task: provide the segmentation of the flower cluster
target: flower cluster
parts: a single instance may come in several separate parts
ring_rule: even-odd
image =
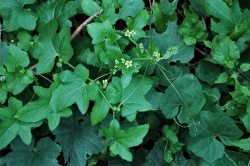
[[[125,33],[125,36],[130,37],[132,37],[137,33],[133,30],[129,31],[128,29]]]
[[[130,60],[126,60],[123,58],[121,58],[121,63],[125,64],[126,68],[132,67],[133,66],[133,62]],[[120,63],[120,61],[116,59],[115,62],[116,65],[114,66],[116,68],[111,71],[113,72],[111,73],[115,74],[117,70],[117,68],[116,70],[117,66],[115,66]]]
[[[154,51],[152,57],[151,56],[151,61],[154,63],[159,61],[161,57],[159,52],[158,51]]]
[[[107,79],[103,80],[102,79],[103,89],[106,89],[108,84],[108,83]]]
[[[143,53],[144,51],[144,47],[142,43],[139,44],[140,52]]]

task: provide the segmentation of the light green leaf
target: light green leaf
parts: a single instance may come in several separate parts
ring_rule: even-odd
[[[79,64],[76,68],[74,72],[68,71],[70,70],[65,70],[58,75],[60,79],[64,84],[55,89],[53,93],[49,104],[51,109],[55,112],[62,110],[76,103],[78,107],[82,114],[85,114],[88,108],[89,103],[88,88],[85,87],[88,86],[85,82],[89,76],[89,72],[83,65]],[[95,95],[99,94],[96,91]]]
[[[92,16],[93,15],[97,12],[101,10],[101,8],[95,1],[91,0],[82,0],[81,5],[82,8],[84,13],[88,16]]]
[[[22,49],[26,51],[28,51],[28,50],[32,45],[32,43],[31,39],[32,41],[32,36],[26,31],[22,31],[18,33],[17,37],[18,41],[17,46]]]
[[[132,154],[129,150],[130,147],[136,146],[142,143],[143,139],[147,133],[149,128],[149,124],[148,126],[147,124],[136,127],[132,127],[126,130],[121,130],[119,124],[119,122],[115,119],[113,119],[110,124],[110,128],[109,129],[105,128],[102,129],[103,132],[105,137],[107,137],[107,138],[115,141],[110,147],[110,152],[112,156],[116,156],[118,153],[122,159],[129,161],[132,161]]]
[[[5,31],[9,32],[12,31],[19,30],[17,29],[22,28],[28,30],[34,30],[36,26],[36,22],[38,18],[37,14],[29,9],[24,9],[24,6],[30,4],[32,4],[36,2],[36,0],[1,0],[0,3],[0,16],[4,19],[3,24]]]
[[[243,63],[240,65],[240,69],[244,72],[248,71],[250,68],[250,64],[248,63]]]
[[[109,102],[108,104],[107,98],[104,98],[100,93],[99,96],[96,100],[91,112],[91,124],[94,125],[95,125],[103,120],[107,115],[109,111],[110,107]]]
[[[116,23],[116,22],[119,18],[119,16],[120,15],[116,14],[115,10],[115,6],[113,2],[111,3],[106,6],[104,11],[103,14],[102,14],[95,19],[95,20],[99,22],[104,22],[102,21],[108,20],[112,25]]]
[[[55,141],[59,143],[63,150],[62,152],[63,152],[64,161],[73,166],[76,165],[86,165],[88,160],[93,154],[97,154],[101,152],[105,147],[107,143],[104,138],[102,138],[98,137],[98,133],[100,128],[98,125],[92,126],[90,122],[90,117],[88,116],[84,116],[82,120],[82,116],[78,111],[74,113],[72,117],[66,119],[62,119],[59,126],[53,131],[53,133],[56,137]]]
[[[227,36],[218,35],[214,37],[212,41],[212,56],[215,61],[219,64],[226,67],[232,68],[235,66],[236,60],[238,60],[240,58],[239,51],[234,41],[233,41]]]
[[[225,148],[221,142],[220,142],[216,139],[212,137],[199,138],[195,138],[195,137],[191,139],[188,145],[188,149],[190,150],[196,155],[200,157],[206,161],[206,162],[211,163],[217,160],[218,159],[223,157],[224,152]]]
[[[10,143],[12,151],[2,158],[2,161],[8,165],[24,166],[25,165],[44,165],[59,166],[58,161],[54,159],[59,156],[61,149],[61,147],[56,143],[49,138],[47,137],[45,138],[41,138],[35,145],[34,140],[33,140],[30,145],[25,145],[25,144],[21,142],[21,140],[17,138]]]
[[[122,107],[121,115],[126,118],[130,121],[133,121],[136,117],[136,113],[150,110],[152,108],[151,105],[145,98],[146,93],[151,89],[154,80],[152,78],[141,75],[136,75],[136,76],[132,78],[131,82],[125,87],[121,84],[121,80],[117,78],[113,78],[112,80],[113,84],[117,90],[118,91],[120,92],[120,96],[121,100],[119,106],[123,106]]]
[[[175,11],[177,7],[178,1],[180,0],[176,0],[169,2],[169,0],[162,0],[160,1],[161,5],[161,10],[164,14],[168,15],[172,15]]]
[[[181,25],[179,30],[178,31],[183,37],[184,35],[184,42],[188,45],[192,45],[196,43],[196,41],[200,42],[204,40],[209,35],[207,34],[205,26],[201,23],[203,22],[199,20],[199,16],[197,14],[193,13],[185,17]]]
[[[178,119],[181,123],[186,123],[191,124],[194,116],[198,115],[201,109],[205,103],[205,99],[203,95],[202,88],[197,78],[190,74],[188,74],[178,78],[173,82],[171,86],[166,89],[165,94],[164,100],[162,100],[161,109],[166,118],[172,118],[176,116],[178,114]],[[179,115],[178,113],[179,111],[180,111]]]
[[[55,80],[48,89],[38,86],[34,86],[34,91],[39,97],[39,99],[35,101],[32,101],[28,103],[23,107],[19,110],[15,116],[16,119],[26,122],[37,122],[46,119],[48,120],[48,125],[50,130],[53,131],[59,124],[61,116],[62,117],[68,117],[72,115],[72,111],[68,108],[61,110],[57,110],[55,113],[49,106],[49,102],[53,92],[60,84],[59,80]]]
[[[244,118],[243,116],[242,121],[248,133],[250,133],[250,103],[247,104],[246,115],[244,115]]]
[[[105,21],[101,23],[92,23],[87,25],[87,29],[90,36],[93,38],[92,43],[92,44],[96,44],[106,42],[109,44],[112,44],[120,38],[120,37],[113,28],[111,24],[107,19],[106,21]]]
[[[57,21],[60,30],[64,28],[62,27],[70,27],[72,26],[72,22],[67,18],[69,18],[76,14],[76,10],[78,6],[77,2],[75,1],[70,1],[66,2],[66,0],[59,0],[61,1],[55,0],[51,0],[46,2],[45,2],[40,5],[37,10],[37,14],[39,15],[38,26],[38,28],[37,26],[39,32],[42,31],[49,22],[54,19]]]
[[[64,62],[65,63],[67,63],[73,55],[73,50],[70,44],[70,28],[67,26],[63,27],[61,31],[58,33],[56,33],[58,25],[54,19],[47,24],[43,28],[41,32],[41,36],[39,37],[39,41],[38,45],[34,45],[34,46],[30,48],[31,56],[32,54],[33,58],[40,60],[39,61],[36,67],[37,73],[41,74],[43,73],[47,73],[51,71],[54,65],[55,59],[56,57],[60,57]]]
[[[234,141],[230,143],[246,151],[249,151],[250,149],[250,138],[246,138],[248,139],[241,139],[238,141]]]
[[[135,17],[139,14],[138,13],[142,11],[144,7],[144,3],[143,0],[118,0],[118,1],[122,7],[122,8],[119,9],[119,17],[124,20],[125,20],[130,16],[134,18]]]
[[[132,37],[136,42],[140,37],[147,35],[146,34],[143,30],[142,30],[144,26],[146,26],[148,22],[149,16],[148,12],[146,10],[142,10],[136,17],[135,19],[129,18],[131,17],[127,18],[126,23],[128,26],[128,28],[124,29],[124,31],[129,30],[129,31],[134,30],[136,34]]]
[[[4,60],[4,64],[6,67],[8,72],[15,72],[16,67],[20,66],[24,67],[28,66],[30,62],[29,59],[27,52],[22,51],[20,48],[12,44],[9,46],[9,50],[7,58]]]
[[[15,95],[20,93],[21,92],[26,88],[28,84],[25,84],[21,83],[21,80],[18,76],[17,77],[15,73],[10,73],[8,71],[5,75],[6,82],[5,84],[7,88],[8,89],[4,89],[10,92]]]
[[[31,133],[31,128],[40,126],[42,123],[42,121],[36,122],[37,123],[32,123],[22,122],[17,119],[14,117],[18,110],[22,108],[22,102],[13,97],[10,97],[8,101],[8,107],[2,108],[0,108],[0,117],[1,121],[0,126],[0,140],[1,144],[0,145],[0,149],[2,149],[6,146],[18,135],[21,137],[22,141],[26,143],[26,144],[30,144],[32,136]]]

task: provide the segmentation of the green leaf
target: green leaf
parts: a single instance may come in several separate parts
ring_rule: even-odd
[[[160,49],[159,53],[165,54],[167,51],[169,47],[177,46],[179,49],[178,53],[175,54],[170,57],[169,60],[173,62],[179,61],[182,63],[186,63],[190,61],[194,56],[194,46],[188,46],[184,43],[182,38],[178,32],[178,27],[176,23],[177,22],[170,22],[169,21],[167,30],[163,33],[162,34],[158,34],[154,29],[149,30],[148,33],[152,38],[156,45],[156,47],[159,47]]]
[[[108,113],[110,108],[110,104],[109,104],[107,99],[103,96],[100,93],[98,98],[97,98],[93,108],[92,107],[91,116],[91,124],[94,125],[95,125],[100,122],[106,117]]]
[[[248,71],[250,68],[250,64],[248,63],[242,63],[240,66],[240,70],[242,70],[244,72]]]
[[[113,119],[110,124],[110,128],[109,129],[105,128],[102,129],[103,132],[105,137],[107,138],[116,141],[110,146],[110,150],[111,156],[116,156],[118,153],[122,159],[129,161],[132,161],[132,154],[129,150],[130,147],[136,146],[142,143],[143,139],[147,133],[149,128],[149,124],[148,126],[147,124],[136,127],[132,127],[126,130],[121,130],[120,127],[119,122],[115,119]]]
[[[212,56],[215,61],[219,64],[226,67],[230,68],[234,68],[237,59],[238,60],[240,58],[239,51],[234,41],[233,41],[227,36],[217,35],[213,38],[212,43]]]
[[[88,86],[85,82],[89,76],[89,72],[83,65],[79,64],[76,68],[74,72],[67,70],[62,71],[59,75],[60,80],[64,83],[62,85],[55,89],[53,93],[49,104],[52,110],[56,112],[59,110],[62,110],[76,103],[78,107],[82,114],[85,114],[88,108],[89,103],[88,88],[85,87]],[[99,94],[96,91],[95,95]]]
[[[32,45],[33,42],[30,40],[32,40],[32,36],[26,31],[22,31],[18,33],[17,37],[18,41],[17,46],[22,49],[26,51],[28,51],[28,50]]]
[[[37,13],[39,16],[40,17],[38,21],[38,27],[37,27],[39,32],[42,31],[49,22],[54,19],[57,20],[58,25],[60,30],[64,28],[62,27],[70,27],[72,26],[72,22],[67,18],[69,18],[76,14],[76,10],[78,6],[77,2],[75,1],[70,1],[66,2],[66,0],[59,0],[61,1],[54,0],[50,0],[40,5],[37,10]]]
[[[189,7],[191,11],[199,15],[200,16],[205,18],[209,16],[209,14],[207,12],[206,7],[206,3],[204,3],[204,0],[190,0],[191,5]]]
[[[72,115],[72,111],[68,108],[60,110],[55,111],[51,110],[50,105],[49,107],[49,102],[54,91],[60,84],[61,83],[57,81],[55,78],[55,82],[51,84],[51,86],[47,89],[39,86],[35,86],[33,87],[35,94],[40,97],[39,98],[38,100],[27,103],[25,106],[20,109],[19,110],[15,116],[16,119],[26,122],[37,122],[46,119],[48,120],[48,125],[50,130],[53,131],[59,124],[61,116],[62,117],[68,117]]]
[[[81,5],[82,8],[84,13],[88,16],[92,16],[93,15],[97,12],[101,10],[101,8],[95,1],[91,0],[82,0]]]
[[[250,138],[246,138],[248,139],[241,139],[238,141],[234,141],[230,143],[244,150],[245,151],[249,151],[250,149]]]
[[[171,86],[166,89],[164,99],[162,102],[161,107],[162,111],[166,118],[171,118],[175,117],[178,113],[180,111],[179,115],[178,116],[178,120],[182,123],[186,123],[191,124],[192,120],[194,116],[198,115],[201,109],[205,103],[205,98],[204,98],[201,86],[197,78],[190,74],[188,74],[178,78],[173,82]]]
[[[6,146],[18,135],[21,137],[22,141],[26,143],[26,144],[30,144],[32,136],[31,133],[31,128],[40,126],[42,123],[42,121],[41,121],[34,123],[30,123],[22,122],[18,120],[14,117],[18,110],[22,108],[22,102],[13,97],[10,97],[8,101],[8,107],[2,108],[0,108],[0,117],[1,121],[0,126],[0,140],[1,144],[0,145],[0,149],[2,149]]]
[[[88,158],[94,154],[97,154],[102,151],[105,147],[105,142],[104,138],[102,138],[98,137],[99,126],[98,125],[92,126],[90,122],[90,118],[89,116],[85,116],[81,122],[78,122],[82,116],[82,115],[76,112],[72,117],[65,119],[61,121],[59,126],[53,131],[53,135],[54,133],[56,137],[56,142],[58,142],[61,146],[63,150],[63,154],[65,163],[68,162],[69,165],[86,165],[87,161]]]
[[[122,108],[121,115],[126,118],[130,121],[133,121],[136,117],[136,113],[150,110],[152,108],[151,105],[145,98],[146,93],[151,89],[154,80],[152,78],[141,75],[137,75],[131,79],[131,81],[125,88],[120,79],[113,77],[112,82],[115,87],[120,93],[120,97],[121,101],[120,102],[119,107],[122,106]]]
[[[242,121],[245,127],[247,132],[250,133],[250,103],[247,104],[246,115],[244,115],[244,118],[243,116]]]
[[[30,62],[29,59],[27,52],[22,51],[20,48],[12,44],[9,46],[9,50],[7,58],[4,60],[4,64],[6,67],[8,72],[15,72],[16,67],[20,66],[24,67],[28,66]]]
[[[161,5],[161,10],[164,14],[168,15],[172,15],[175,11],[177,7],[177,6],[179,0],[175,0],[171,2],[168,1],[170,0],[162,0],[160,1]]]
[[[193,13],[194,14],[188,14],[190,15],[186,16],[181,25],[179,30],[178,31],[183,37],[184,35],[184,42],[188,45],[192,45],[196,43],[196,41],[200,42],[204,40],[208,35],[208,34],[205,27],[199,19],[199,17],[197,14]]]
[[[196,69],[196,73],[198,78],[203,81],[208,83],[210,86],[214,85],[216,80],[219,76],[221,73],[221,67],[218,65],[217,65],[205,60],[200,60],[197,68]]]
[[[201,111],[197,120],[196,120],[195,124],[191,126],[190,131],[191,136],[195,138],[200,137],[204,138],[205,137],[211,137],[218,136],[222,142],[226,145],[230,145],[230,142],[238,140],[242,135],[243,133],[238,127],[230,116],[225,113],[212,113],[208,111]]]
[[[11,73],[7,72],[5,75],[6,82],[5,84],[6,88],[4,89],[10,92],[15,95],[19,94],[21,92],[27,87],[29,83],[24,83],[20,82],[22,81],[20,77],[18,77],[15,73]]]
[[[131,17],[127,18],[126,23],[128,26],[129,27],[123,30],[127,31],[126,30],[132,31],[130,30],[134,30],[136,34],[132,37],[136,42],[140,37],[147,35],[146,34],[143,30],[142,30],[144,26],[146,26],[148,22],[149,16],[148,12],[146,10],[142,10],[136,17],[135,19],[129,18]]]
[[[155,142],[153,149],[151,150],[149,154],[146,158],[146,160],[144,164],[141,166],[149,166],[156,165],[154,166],[158,165],[158,166],[162,165],[166,165],[166,163],[163,157],[164,157],[164,155],[165,143],[163,139],[159,139],[159,140]]]
[[[151,104],[152,107],[151,110],[158,110],[161,104],[161,100],[164,96],[164,94],[159,92],[154,91],[156,90],[151,89],[146,95],[145,97],[147,101]]]
[[[230,79],[227,73],[223,72],[221,73],[220,74],[215,82],[216,84],[225,83]]]
[[[1,0],[0,5],[0,16],[4,19],[3,24],[5,31],[9,32],[12,31],[19,30],[17,29],[22,28],[28,30],[34,30],[36,26],[36,22],[38,18],[37,14],[30,10],[23,8],[25,5],[32,4],[36,2],[36,0]]]
[[[116,14],[115,10],[115,6],[113,2],[111,3],[106,6],[104,11],[103,14],[102,14],[95,19],[95,20],[99,22],[104,22],[102,21],[108,20],[112,25],[116,23],[116,22],[119,18],[119,16],[120,15]]]
[[[106,42],[109,44],[112,44],[120,38],[120,37],[113,28],[111,24],[107,19],[106,21],[105,21],[101,23],[92,23],[87,25],[87,29],[90,36],[93,38],[92,43],[92,44],[96,44]]]
[[[212,25],[212,30],[222,35],[228,34],[232,32],[236,29],[237,29],[239,25],[241,25],[244,21],[249,19],[249,14],[250,14],[249,10],[244,10],[244,12],[242,13],[240,8],[238,0],[234,0],[232,8],[229,8],[226,4],[226,3],[222,1],[212,0],[206,0],[206,9],[209,14],[220,20],[217,24],[213,19],[211,23]],[[240,19],[235,19],[235,18],[239,18]],[[246,26],[248,25],[243,25]]]
[[[212,137],[207,137],[203,138],[195,138],[191,139],[189,143],[188,148],[190,150],[196,155],[200,157],[206,161],[206,162],[211,163],[217,160],[218,159],[223,157],[224,152],[225,148],[221,142],[220,142],[216,139]]]
[[[144,7],[144,3],[143,0],[118,0],[118,1],[122,7],[119,10],[119,15],[120,19],[126,20],[128,16],[129,17],[130,16],[134,18],[135,17],[142,11]]]
[[[25,145],[25,144],[21,142],[21,140],[17,138],[10,143],[12,151],[2,158],[2,160],[5,164],[10,165],[22,166],[27,165],[48,165],[59,166],[58,161],[54,159],[56,159],[59,155],[61,150],[61,147],[57,144],[47,137],[48,138],[43,138],[39,140],[35,145],[33,140],[30,145]]]
[[[66,63],[67,63],[73,55],[73,50],[70,44],[70,28],[67,26],[63,27],[61,31],[58,33],[56,33],[58,25],[54,19],[47,24],[43,28],[41,32],[38,45],[34,45],[34,46],[30,48],[31,56],[32,54],[33,58],[40,60],[39,61],[36,67],[37,73],[41,74],[43,73],[47,73],[51,71],[54,65],[55,59],[57,56],[61,58],[65,64]]]

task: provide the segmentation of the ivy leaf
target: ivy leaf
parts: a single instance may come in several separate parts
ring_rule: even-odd
[[[111,24],[107,19],[106,21],[105,21],[101,23],[92,23],[87,25],[87,29],[90,36],[93,38],[92,43],[92,44],[96,44],[104,42],[107,42],[108,44],[112,44],[120,38],[120,37],[113,28]]]
[[[216,62],[217,63],[221,65],[232,69],[233,68],[234,68],[236,61],[240,58],[240,54],[238,49],[234,41],[233,41],[227,36],[218,35],[214,37],[212,41],[212,56],[213,58]]]
[[[196,155],[200,157],[206,161],[206,162],[211,163],[217,160],[218,159],[223,157],[224,152],[225,148],[222,143],[221,143],[216,139],[212,137],[208,137],[204,138],[199,138],[191,139],[188,145],[188,149],[190,150]]]
[[[190,74],[188,74],[178,78],[173,82],[171,86],[166,89],[165,94],[164,100],[162,100],[161,109],[166,118],[172,118],[176,116],[178,112],[180,106],[180,112],[178,116],[178,120],[182,123],[186,123],[190,124],[191,120],[194,116],[198,115],[201,109],[205,103],[205,99],[203,95],[202,88],[197,78]]]
[[[69,18],[76,14],[76,10],[78,6],[77,2],[75,1],[70,1],[66,2],[66,0],[61,0],[59,1],[55,0],[51,0],[44,3],[43,3],[39,6],[37,10],[37,14],[39,15],[38,26],[38,28],[37,26],[39,32],[43,30],[45,27],[51,20],[55,19],[59,25],[59,30],[63,29],[63,27],[71,27],[72,25],[71,21],[67,18]]]
[[[139,12],[143,10],[144,6],[144,4],[143,0],[118,0],[118,1],[122,7],[119,10],[119,15],[120,19],[126,20],[128,16],[129,17],[130,16],[134,18],[135,17],[139,14]]]
[[[148,12],[146,10],[142,10],[136,17],[135,19],[129,18],[131,17],[127,18],[126,23],[128,26],[128,28],[124,30],[126,31],[127,30],[132,31],[130,30],[134,30],[136,34],[132,37],[136,42],[140,37],[147,35],[146,34],[143,30],[142,30],[144,26],[146,26],[148,22],[149,16]]]
[[[28,51],[28,50],[32,45],[32,41],[31,43],[32,37],[27,31],[22,31],[18,33],[17,37],[18,41],[17,46],[22,49],[26,51]]]
[[[145,163],[141,166],[145,166],[160,165],[158,166],[162,165],[166,165],[166,163],[163,157],[164,155],[165,143],[163,139],[159,139],[159,140],[155,142],[153,149],[152,149],[147,157]]]
[[[100,94],[99,93],[99,97],[96,99],[93,109],[92,107],[91,116],[91,124],[94,125],[95,125],[103,120],[108,114],[110,107],[110,106],[106,98]]]
[[[61,121],[59,126],[52,132],[54,133],[56,137],[56,141],[60,144],[63,150],[63,152],[65,163],[68,162],[69,165],[76,165],[85,166],[87,162],[87,159],[94,154],[97,154],[103,150],[105,146],[105,140],[102,138],[98,137],[99,126],[98,125],[92,126],[90,122],[90,118],[91,117],[87,116],[84,117],[82,122],[78,122],[82,116],[78,113],[74,113],[72,117],[65,119]]]
[[[59,75],[60,80],[64,83],[62,85],[55,89],[53,93],[49,104],[52,110],[56,112],[58,110],[62,110],[76,103],[78,107],[82,114],[85,114],[88,108],[89,103],[89,99],[90,99],[94,97],[95,99],[98,94],[98,90],[97,87],[93,89],[89,90],[88,89],[89,84],[87,86],[85,82],[89,76],[89,72],[83,65],[79,64],[78,66],[77,64],[75,71],[73,72],[66,70],[62,71]],[[92,96],[92,97],[88,95],[90,91]]]
[[[72,115],[72,111],[68,108],[61,110],[53,111],[49,106],[49,102],[54,91],[60,84],[59,78],[54,77],[55,80],[48,89],[39,86],[35,86],[33,87],[34,91],[39,97],[39,99],[28,103],[18,111],[14,118],[16,118],[22,121],[27,122],[36,122],[44,120],[46,118],[48,121],[48,125],[50,130],[53,131],[59,124],[61,116],[62,117],[68,117]]]
[[[38,19],[38,18],[37,14],[29,9],[25,9],[23,8],[25,5],[32,4],[36,2],[36,0],[1,0],[0,5],[0,16],[4,19],[3,24],[5,31],[9,32],[12,31],[19,30],[17,29],[22,28],[28,30],[34,30],[36,26],[36,22]]]
[[[243,132],[242,132],[231,118],[230,116],[225,113],[212,113],[208,111],[201,111],[198,118],[197,118],[192,126],[190,126],[190,132],[191,138],[189,146],[188,144],[188,149],[192,151],[196,155],[202,158],[207,162],[210,163],[223,156],[224,150],[224,145],[216,139],[215,138],[216,136],[219,137],[222,142],[226,145],[231,145],[231,142],[237,140],[242,136]],[[216,151],[217,155],[211,155],[215,153]]]
[[[120,95],[119,93],[121,99],[120,103],[118,107],[122,106],[121,116],[122,114],[122,116],[127,118],[129,121],[133,121],[136,117],[136,113],[138,112],[150,110],[152,107],[151,105],[145,98],[146,93],[150,90],[152,86],[154,81],[152,78],[141,75],[136,75],[126,87],[122,84],[121,80],[115,77],[112,80],[112,82],[115,87],[120,93]]]
[[[9,47],[8,55],[6,59],[4,60],[4,64],[6,67],[8,72],[14,72],[16,71],[16,67],[20,66],[24,67],[28,66],[30,62],[29,59],[27,52],[22,51],[20,48],[12,44]]]
[[[161,10],[164,14],[168,15],[172,15],[175,11],[177,7],[177,6],[179,0],[175,0],[171,2],[168,1],[170,0],[162,0],[160,1],[161,5]]]
[[[204,40],[208,35],[204,26],[200,20],[198,15],[194,13],[193,13],[186,16],[181,25],[179,30],[178,31],[183,37],[184,35],[184,42],[188,45],[192,45],[196,43],[196,41],[200,42]]]
[[[110,124],[110,128],[109,129],[105,128],[102,129],[103,132],[105,137],[111,140],[112,140],[116,141],[111,145],[109,149],[110,149],[111,156],[116,156],[118,153],[122,159],[129,161],[132,161],[132,154],[129,150],[130,147],[136,146],[142,143],[143,139],[147,133],[149,128],[149,125],[147,124],[136,127],[132,127],[126,130],[121,130],[120,127],[119,122],[115,119],[113,119]]]
[[[56,20],[52,20],[42,28],[44,29],[41,32],[41,36],[39,37],[39,41],[38,45],[34,45],[34,46],[30,48],[31,56],[32,54],[33,58],[40,60],[39,61],[36,68],[37,72],[37,73],[41,74],[43,73],[47,73],[51,71],[54,65],[55,58],[58,56],[62,59],[64,63],[67,63],[73,55],[73,50],[70,44],[70,28],[67,26],[63,28],[62,29],[58,34],[56,33],[58,25],[57,24]]]
[[[244,150],[245,151],[249,151],[250,149],[250,138],[246,138],[248,139],[242,139],[238,141],[234,141],[230,143]]]
[[[22,102],[13,97],[10,97],[8,101],[8,107],[2,108],[0,108],[0,117],[1,121],[0,126],[0,140],[1,144],[0,145],[0,149],[4,148],[6,146],[18,135],[21,137],[22,141],[26,143],[26,144],[30,144],[32,136],[30,131],[32,127],[37,127],[41,125],[42,123],[42,121],[41,121],[34,123],[29,123],[23,122],[18,120],[14,117],[18,110],[22,108]]]
[[[116,23],[116,22],[119,18],[119,15],[115,13],[115,6],[113,2],[109,4],[105,7],[105,8],[104,12],[100,16],[95,19],[97,21],[102,22],[106,20],[108,20],[112,25]]]
[[[160,53],[164,54],[167,52],[168,48],[173,46],[177,46],[179,51],[175,54],[168,58],[173,62],[179,61],[182,63],[186,63],[190,61],[194,56],[194,45],[188,46],[184,43],[183,44],[183,39],[178,32],[178,27],[176,23],[177,22],[170,22],[169,21],[167,30],[163,33],[162,34],[158,34],[154,29],[149,30],[148,33],[152,38],[156,45],[156,47],[159,47],[160,49]]]
[[[91,0],[82,0],[81,5],[82,8],[84,13],[88,16],[92,16],[93,15],[97,12],[101,10],[101,8],[95,1]]]
[[[208,83],[210,86],[214,85],[215,82],[221,73],[221,69],[220,65],[214,64],[210,62],[205,60],[201,60],[199,63],[198,67],[196,69],[197,77],[203,81]]]
[[[21,140],[17,138],[10,143],[11,147],[13,151],[7,154],[5,157],[1,158],[3,162],[9,165],[23,166],[24,165],[48,165],[59,166],[58,161],[54,159],[59,155],[61,150],[60,146],[47,137],[48,138],[43,138],[39,140],[35,145],[33,140],[30,145],[25,145],[25,144],[21,142]]]

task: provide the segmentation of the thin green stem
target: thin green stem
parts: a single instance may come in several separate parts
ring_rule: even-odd
[[[69,63],[66,64],[71,67],[71,68],[75,70],[75,67]]]

